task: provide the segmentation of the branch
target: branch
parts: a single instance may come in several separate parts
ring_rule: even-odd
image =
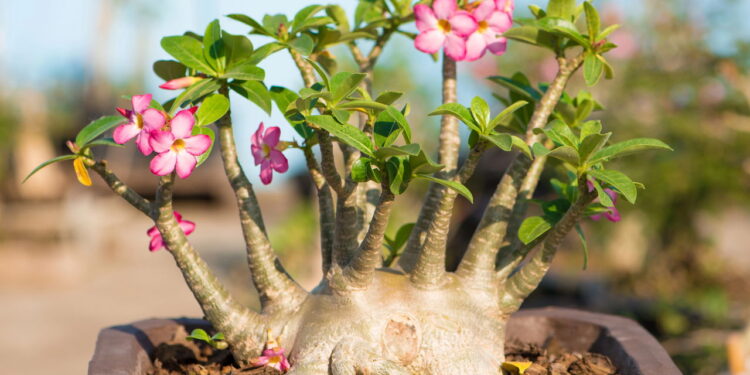
[[[333,199],[330,188],[321,172],[317,162],[310,147],[304,147],[303,149],[308,168],[312,179],[317,191],[320,219],[321,252],[322,258],[322,266],[323,274],[327,274],[331,264],[334,240],[335,222],[335,216],[333,203]]]
[[[495,260],[503,240],[506,235],[510,218],[521,187],[522,181],[533,162],[526,155],[518,154],[514,159],[495,191],[463,258],[457,273],[463,277],[479,281],[484,281],[494,278]],[[540,140],[541,136],[534,133],[535,129],[544,127],[557,104],[569,79],[582,63],[583,55],[570,59],[558,58],[559,71],[535,109],[526,131],[526,142],[530,145]]]
[[[358,239],[358,226],[360,214],[360,208],[358,205],[358,195],[355,193],[359,184],[351,179],[351,174],[348,172],[345,184],[337,198],[336,219],[335,237],[333,251],[333,261],[336,266],[346,266],[357,249]],[[346,170],[349,171],[354,162],[359,158],[360,153],[351,147],[345,145],[341,145]]]
[[[149,217],[154,218],[155,216],[150,202],[120,180],[108,167],[106,161],[96,161],[88,158],[84,158],[85,164],[99,175],[115,194],[117,194],[131,205]]]
[[[395,197],[388,187],[384,185],[381,191],[379,202],[369,226],[367,233],[364,239],[344,271],[344,278],[348,288],[357,290],[366,289],[371,282],[374,271],[382,262],[381,249],[391,210]]]
[[[399,260],[399,264],[405,272],[412,272],[425,240],[425,234],[434,220],[436,213],[440,208],[446,188],[440,184],[431,183],[425,201],[408,241],[402,256]],[[439,154],[439,163],[445,166],[445,170],[437,173],[436,177],[447,179],[452,178],[455,174],[460,146],[460,139],[458,131],[458,119],[450,115],[443,115],[441,119]],[[456,62],[444,54],[443,61],[443,82],[442,86],[443,104],[457,102]]]
[[[246,248],[248,264],[251,272],[254,284],[259,293],[264,311],[297,307],[306,296],[306,292],[288,275],[272,248],[266,233],[260,209],[251,184],[239,164],[232,126],[231,111],[228,111],[217,123],[221,148],[221,152],[225,173],[236,196]],[[220,93],[228,98],[228,91],[225,87],[220,89]]]
[[[173,256],[187,284],[200,306],[206,318],[216,329],[224,334],[226,340],[229,344],[235,359],[242,364],[247,364],[251,358],[256,357],[262,348],[262,339],[265,328],[264,320],[258,314],[251,311],[237,302],[228,292],[188,241],[186,236],[175,219],[172,204],[172,189],[174,174],[161,178],[157,196],[157,210],[156,225],[167,247]]]
[[[550,231],[542,243],[542,247],[527,264],[511,277],[505,285],[501,299],[501,309],[503,313],[509,314],[519,308],[524,299],[528,297],[537,287],[549,269],[556,253],[564,238],[574,227],[582,217],[586,206],[596,198],[596,192],[588,192],[585,178],[580,178],[579,183],[579,197],[564,216]]]

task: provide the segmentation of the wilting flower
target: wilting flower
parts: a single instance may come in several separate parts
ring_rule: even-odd
[[[164,247],[163,239],[157,227],[155,226],[148,229],[147,233],[151,238],[149,245],[149,250],[152,252],[156,251]],[[185,235],[190,235],[195,229],[195,223],[187,220],[182,220],[182,215],[178,212],[174,210],[174,215]]]
[[[414,9],[417,27],[420,33],[415,40],[415,47],[420,51],[431,54],[436,53],[443,47],[447,56],[454,60],[459,61],[465,59],[467,48],[465,38],[474,32],[478,27],[477,23],[468,12],[458,9],[456,0],[435,0],[431,8],[424,4],[417,4]]]
[[[621,216],[615,205],[617,200],[618,194],[614,190],[607,188],[603,188],[604,192],[608,195],[613,203],[613,206],[607,207],[609,211],[599,214],[595,214],[590,216],[591,220],[598,221],[603,217],[612,222],[618,222],[621,220]],[[587,180],[587,184],[589,191],[593,191],[595,189],[593,183]],[[598,198],[593,201],[595,202],[599,202]]]
[[[131,98],[132,110],[117,108],[117,111],[123,116],[129,120],[129,122],[116,128],[113,134],[114,141],[119,144],[123,144],[136,136],[136,144],[139,150],[145,155],[151,154],[153,150],[150,144],[151,133],[163,127],[166,121],[165,115],[160,111],[149,107],[152,97],[151,93],[143,95],[136,95]]]
[[[284,353],[284,349],[279,344],[279,340],[272,338],[270,329],[267,332],[267,340],[261,356],[250,360],[251,365],[256,367],[263,366],[267,366],[286,373],[291,367]]]
[[[186,88],[191,86],[197,82],[203,79],[202,77],[189,76],[187,77],[183,77],[175,79],[168,81],[158,87],[163,89],[172,90],[176,90]]]
[[[271,184],[273,172],[283,173],[288,170],[288,161],[282,152],[279,141],[280,135],[280,127],[270,127],[264,131],[264,124],[260,123],[259,127],[253,135],[251,139],[251,147],[254,159],[255,165],[261,165],[260,177],[263,184]]]
[[[507,43],[507,39],[500,35],[512,27],[512,13],[504,11],[508,4],[512,4],[512,0],[508,0],[507,4],[502,4],[504,8],[498,8],[495,1],[491,0],[483,0],[471,13],[478,25],[477,29],[469,36],[466,42],[466,52],[465,61],[472,61],[476,60],[483,56],[488,49],[492,54],[501,55],[506,51]]]
[[[186,109],[177,113],[170,123],[170,131],[154,131],[151,136],[151,145],[158,154],[150,163],[151,172],[159,176],[165,176],[176,170],[177,174],[180,178],[188,178],[197,165],[197,157],[206,152],[211,144],[211,137],[201,134],[192,136],[192,130],[195,122],[194,109]]]

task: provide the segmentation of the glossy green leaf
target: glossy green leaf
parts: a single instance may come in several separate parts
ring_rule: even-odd
[[[601,185],[597,180],[593,179],[588,181],[594,186],[595,191],[597,192],[597,196],[600,204],[605,207],[613,207],[614,203],[608,194],[604,190]]]
[[[550,152],[550,150],[540,143],[536,142],[532,147],[533,153],[535,157],[539,157],[548,155]]]
[[[336,137],[342,142],[351,146],[368,155],[373,156],[374,154],[371,140],[367,135],[357,128],[348,124],[341,124],[332,117],[327,115],[315,115],[306,117],[307,121],[316,125]]]
[[[580,135],[579,139],[582,140],[588,136],[592,134],[599,134],[602,130],[602,126],[601,121],[597,120],[592,121],[588,121],[582,124],[581,127]]]
[[[218,20],[213,20],[207,27],[203,39],[203,53],[205,58],[217,73],[222,73],[226,67],[226,58],[224,42],[222,36],[220,24]]]
[[[578,147],[578,137],[572,131],[568,125],[561,121],[555,119],[550,125],[550,129],[547,130],[546,133],[553,141],[561,145],[569,146],[575,149]]]
[[[153,70],[156,75],[165,81],[168,81],[186,76],[187,68],[185,65],[179,62],[171,60],[158,60],[153,65]]]
[[[34,168],[24,179],[21,183],[25,183],[26,181],[40,170],[50,165],[61,161],[74,159],[78,157],[77,155],[62,155],[64,156],[59,156],[52,159],[46,161]]]
[[[518,110],[522,108],[528,104],[528,102],[522,100],[514,103],[508,106],[491,121],[488,126],[489,129],[494,129],[498,126],[508,126],[513,118],[513,114]]]
[[[587,173],[591,176],[610,185],[619,191],[630,203],[634,204],[637,197],[637,191],[636,186],[630,178],[621,172],[613,170],[592,170]]]
[[[514,148],[518,149],[519,151],[525,155],[530,159],[533,159],[533,156],[531,150],[525,140],[522,139],[516,136],[511,136],[512,143]]]
[[[586,1],[583,3],[589,37],[590,41],[594,41],[597,39],[601,25],[599,15],[595,7],[588,1]]]
[[[612,133],[598,134],[591,134],[587,136],[582,140],[578,150],[580,159],[583,164],[589,159],[589,157],[600,149],[606,144],[610,137]]]
[[[471,112],[474,122],[478,124],[483,133],[487,132],[487,127],[490,121],[490,110],[489,106],[485,100],[478,96],[477,96],[472,99],[471,106]]]
[[[106,138],[97,139],[86,144],[86,146],[81,147],[81,151],[94,146],[98,146],[119,147],[124,147],[124,145],[119,144],[115,142],[113,138],[110,137]]]
[[[375,100],[376,102],[381,103],[386,105],[390,105],[392,104],[400,98],[403,94],[402,92],[388,91],[383,91],[385,92],[380,93]]]
[[[326,8],[326,14],[334,20],[338,27],[341,32],[346,33],[350,31],[350,27],[347,15],[345,10],[341,6],[337,5],[328,5]]]
[[[251,80],[255,80],[260,81],[264,80],[265,76],[265,71],[253,64],[247,62],[243,63],[237,64],[228,68],[223,75],[224,77],[229,78],[246,81]]]
[[[305,60],[313,67],[313,68],[318,74],[320,77],[323,83],[325,88],[326,88],[330,91],[332,91],[330,80],[330,77],[326,71],[316,62],[312,60],[308,59]]]
[[[253,29],[251,33],[266,35],[271,36],[272,34],[270,30],[266,30],[264,26],[252,18],[246,15],[242,14],[229,14],[227,17],[243,23],[249,26]]]
[[[188,67],[211,75],[216,75],[216,72],[206,60],[203,54],[203,45],[195,39],[188,36],[171,36],[162,38],[161,45],[164,50]]]
[[[378,147],[386,147],[391,145],[395,142],[402,131],[401,128],[394,118],[388,112],[380,112],[377,117],[374,126],[374,130],[373,134],[375,143]]]
[[[431,181],[445,186],[455,191],[466,198],[469,202],[473,203],[473,196],[467,187],[460,183],[455,181],[441,179],[433,177],[428,175],[421,174],[417,176],[417,177]]]
[[[396,195],[403,193],[404,189],[403,183],[406,178],[405,164],[403,160],[393,157],[387,161],[386,165],[386,169],[388,176],[389,188],[392,193]]]
[[[339,104],[335,107],[339,109],[359,110],[363,111],[367,110],[382,111],[386,110],[388,106],[377,102],[365,100],[355,100]]]
[[[288,29],[289,22],[286,16],[282,14],[274,14],[276,15],[265,14],[262,20],[262,23],[265,30],[269,31],[273,35],[278,37],[281,33],[281,27],[283,26]]]
[[[546,16],[546,11],[535,5],[529,5],[528,7],[529,9],[536,19],[540,19]]]
[[[334,103],[337,103],[344,99],[354,92],[361,83],[366,78],[366,74],[358,73],[340,72],[331,77],[330,82],[330,90],[332,93],[332,99]]]
[[[194,329],[191,333],[187,338],[187,339],[194,340],[198,340],[202,341],[207,342],[207,343],[211,341],[211,339],[207,333],[202,329]]]
[[[584,60],[584,76],[587,86],[594,86],[598,82],[601,77],[604,68],[602,62],[596,55],[592,54],[587,54]]]
[[[351,174],[352,180],[356,182],[365,182],[369,180],[369,175],[368,170],[371,169],[371,159],[367,158],[360,158],[352,165]]]
[[[503,33],[503,36],[509,39],[537,46],[554,50],[557,44],[556,37],[548,32],[543,30],[536,26],[526,25],[514,27]]]
[[[474,120],[472,114],[467,108],[460,104],[456,103],[447,103],[440,106],[435,110],[428,114],[429,116],[442,115],[452,115],[456,117],[470,128],[478,132],[481,132],[481,130]]]
[[[270,115],[272,110],[272,100],[269,92],[264,83],[260,81],[245,81],[241,82],[235,82],[230,84],[230,88],[255,104],[265,112]]]
[[[422,150],[417,156],[408,158],[413,174],[430,174],[435,173],[442,170],[444,166],[435,162]]]
[[[572,147],[568,146],[561,146],[557,148],[548,153],[548,157],[553,157],[558,159],[569,163],[577,167],[580,164],[578,152]]]
[[[576,224],[575,228],[578,236],[582,244],[583,250],[583,270],[586,270],[588,265],[588,259],[589,255],[586,238],[582,228],[580,224]],[[589,2],[585,3],[586,4]]]
[[[594,154],[590,161],[592,164],[606,161],[644,151],[651,150],[673,150],[670,146],[657,139],[649,138],[637,138],[622,142],[613,144],[600,150]]]
[[[288,42],[289,47],[290,47],[304,56],[308,56],[312,53],[314,46],[314,41],[309,35],[305,34],[301,34],[300,36]]]
[[[411,134],[411,128],[403,113],[395,108],[390,105],[384,112],[389,115],[399,126],[403,132],[405,141],[410,144],[412,139]]]
[[[615,31],[620,28],[620,25],[614,24],[609,26],[600,32],[597,38],[597,42],[603,40],[609,36],[609,35]]]
[[[374,152],[377,158],[382,160],[394,156],[417,156],[421,150],[421,146],[418,144],[410,144],[402,146],[395,146],[383,147]]]
[[[537,90],[529,85],[514,79],[500,76],[493,76],[488,78],[489,80],[506,88],[524,97],[527,101],[532,102],[537,102],[541,100],[542,94]]]
[[[519,239],[526,245],[543,235],[552,228],[553,224],[544,217],[534,216],[525,219],[521,225],[518,232]]]
[[[221,86],[219,82],[213,79],[204,79],[195,83],[183,91],[175,100],[169,110],[172,115],[181,107],[187,103],[191,103],[199,99],[204,96],[212,93],[219,89]]]
[[[314,4],[305,7],[298,11],[295,15],[291,24],[292,33],[296,33],[302,29],[309,19],[314,18],[314,15],[323,10],[325,6]]]
[[[222,38],[225,51],[227,68],[231,66],[244,63],[252,57],[254,50],[252,42],[244,35],[233,35],[222,30]]]
[[[195,115],[197,119],[196,126],[203,126],[211,124],[218,120],[228,112],[230,105],[229,100],[224,95],[218,94],[214,94],[204,99]]]
[[[563,19],[570,20],[574,14],[576,7],[576,0],[549,0],[546,12],[548,16],[553,17],[558,17]]]
[[[343,124],[346,124],[350,118],[351,112],[345,110],[335,109],[331,111],[334,118],[339,122]]]
[[[81,148],[102,134],[115,127],[128,121],[127,119],[121,116],[104,116],[91,122],[82,129],[77,135],[74,143]]]
[[[490,142],[497,147],[504,151],[509,151],[512,149],[513,143],[512,137],[508,134],[500,133],[485,135],[480,135],[480,137]]]
[[[401,226],[397,231],[392,241],[393,245],[392,246],[397,250],[403,247],[407,242],[416,223],[409,223]]]
[[[198,156],[197,157],[197,166],[199,166],[207,160],[211,153],[214,146],[215,140],[215,134],[213,130],[209,127],[197,127],[197,126],[193,128],[192,135],[207,135],[211,140],[210,145],[206,152]]]
[[[266,58],[274,53],[286,48],[286,45],[276,42],[272,42],[264,45],[256,49],[252,54],[250,58],[246,61],[247,63],[257,65]]]

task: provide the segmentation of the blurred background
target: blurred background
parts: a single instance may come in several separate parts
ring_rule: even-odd
[[[100,328],[151,317],[201,316],[169,254],[147,251],[149,221],[110,193],[96,178],[91,189],[77,184],[70,162],[52,165],[21,186],[23,177],[41,162],[66,151],[64,143],[89,121],[129,104],[121,96],[149,92],[162,102],[173,94],[157,88],[161,82],[151,70],[152,61],[169,57],[159,48],[159,38],[189,30],[201,33],[206,24],[216,17],[230,33],[247,33],[247,27],[222,16],[231,13],[246,13],[257,19],[266,13],[291,13],[310,2],[299,0],[260,1],[234,0],[69,0],[64,2],[0,0],[0,187],[0,357],[6,374],[84,374]],[[620,161],[618,167],[646,185],[635,207],[621,201],[622,222],[585,222],[591,260],[583,272],[580,244],[571,238],[550,274],[525,306],[564,305],[629,316],[636,319],[658,338],[686,374],[728,374],[727,342],[735,342],[750,318],[750,109],[750,2],[745,0],[597,0],[604,22],[624,25],[610,39],[621,47],[610,53],[617,77],[594,88],[593,94],[607,109],[596,114],[618,139],[656,136],[676,148],[674,153],[652,153]],[[292,168],[269,186],[259,184],[248,141],[260,122],[282,126],[285,140],[295,136],[277,111],[270,117],[239,97],[233,105],[242,164],[254,179],[274,245],[292,274],[306,287],[313,287],[320,278],[316,216],[313,195],[300,152],[286,151]],[[198,226],[190,239],[235,294],[250,305],[257,304],[245,263],[233,196],[218,168],[220,161],[214,156],[188,180],[177,183],[178,209]],[[423,116],[439,104],[439,64],[413,49],[409,39],[395,37],[376,71],[376,89],[406,91],[417,140],[434,147],[439,120]],[[524,71],[534,82],[550,81],[557,69],[550,53],[512,42],[506,55],[459,65],[459,98],[464,104],[477,94],[489,99],[500,90],[484,77]],[[461,250],[510,158],[499,152],[486,155],[475,178],[468,183],[478,201],[475,207],[462,200],[457,208],[451,247]],[[121,177],[144,195],[152,195],[157,179],[147,171],[147,160],[129,147],[99,151]],[[298,89],[302,81],[286,52],[263,61],[268,84]],[[390,230],[415,219],[425,186],[416,185],[399,201]],[[345,49],[334,49],[343,70],[354,66]],[[527,1],[518,1],[516,17],[528,16]],[[580,78],[569,85],[571,95],[586,87]],[[550,197],[551,187],[542,183],[538,197]],[[351,13],[357,1],[344,0],[341,4]],[[561,172],[552,164],[546,175],[552,178]],[[257,46],[265,41],[252,37]]]

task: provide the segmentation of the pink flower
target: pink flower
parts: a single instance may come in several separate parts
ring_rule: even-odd
[[[251,365],[255,367],[264,366],[268,366],[285,373],[291,368],[290,364],[284,354],[284,349],[279,346],[278,339],[272,339],[270,329],[267,333],[267,341],[261,356],[250,360]]]
[[[149,250],[152,252],[156,251],[164,247],[163,239],[157,227],[153,226],[147,230],[147,235],[151,237],[149,245]],[[178,212],[174,210],[174,215],[178,222],[180,227],[186,235],[190,235],[195,229],[195,223],[187,220],[182,220],[182,215]]]
[[[514,0],[494,0],[496,8],[500,11],[512,15],[513,12],[515,7],[514,2]]]
[[[136,143],[139,150],[145,155],[151,154],[153,150],[150,144],[150,137],[152,132],[159,129],[164,126],[166,119],[165,115],[160,111],[149,107],[152,98],[151,94],[133,96],[131,100],[132,104],[132,111],[117,107],[117,111],[123,116],[129,120],[129,123],[120,126],[116,128],[113,134],[114,141],[119,144],[123,144],[136,136]]]
[[[512,4],[512,0],[508,0],[508,3],[503,4],[503,8],[497,7],[496,3],[502,3],[491,0],[483,0],[471,13],[479,25],[476,30],[469,36],[466,42],[466,61],[473,61],[482,57],[487,50],[496,55],[501,55],[506,51],[507,43],[507,39],[500,35],[512,27],[512,13],[503,11],[509,6],[506,4]]]
[[[288,169],[288,161],[281,151],[279,145],[280,131],[280,127],[269,127],[264,133],[264,124],[261,122],[259,127],[253,135],[251,140],[252,144],[251,147],[254,159],[255,165],[261,165],[260,177],[263,184],[270,184],[272,180],[272,174],[274,170],[279,173],[285,173]]]
[[[193,113],[195,109],[186,109],[177,113],[170,123],[170,131],[156,131],[152,133],[150,142],[153,150],[159,154],[150,162],[150,169],[153,174],[163,176],[170,174],[176,169],[177,175],[181,178],[188,178],[197,165],[197,156],[201,155],[207,151],[211,144],[210,136],[202,134],[191,136],[195,120]]]
[[[187,77],[183,77],[175,79],[168,81],[158,87],[163,89],[172,90],[176,90],[185,88],[189,87],[199,81],[203,79],[202,77],[196,77],[191,76]]]
[[[458,9],[456,0],[435,0],[431,8],[424,4],[419,4],[414,7],[417,28],[420,33],[415,40],[415,47],[420,51],[431,54],[436,53],[443,47],[447,56],[456,61],[464,60],[466,53],[466,37],[473,33],[478,27],[477,23],[468,12]]]
[[[621,220],[621,216],[617,208],[613,205],[612,207],[608,207],[608,212],[600,214],[591,215],[590,218],[595,221],[599,221],[604,217],[608,220],[612,222],[618,222]],[[608,188],[604,188],[604,192],[609,196],[613,203],[615,205],[617,200],[618,194],[613,190]],[[587,184],[589,191],[593,191],[595,188],[593,184],[589,181],[587,181]],[[593,201],[595,202],[599,202],[598,198]]]

